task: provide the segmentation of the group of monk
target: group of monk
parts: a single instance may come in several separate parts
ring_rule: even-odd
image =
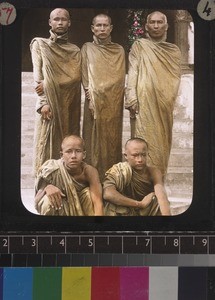
[[[51,12],[49,20],[50,30],[50,38],[34,38],[30,46],[32,57],[35,87],[38,98],[36,106],[37,114],[34,145],[34,164],[36,180],[35,207],[40,215],[78,216],[143,216],[170,215],[170,206],[164,184],[171,147],[174,102],[176,98],[180,81],[180,50],[176,45],[166,42],[168,26],[166,15],[157,11],[148,15],[145,26],[146,36],[133,42],[129,55],[128,77],[126,83],[125,52],[122,46],[111,41],[111,34],[113,27],[111,19],[108,15],[100,14],[93,18],[91,28],[94,41],[85,43],[81,49],[68,41],[68,30],[71,25],[70,13],[62,8],[56,8]],[[130,111],[131,137],[126,143],[122,160],[122,140],[123,106]],[[81,102],[81,85],[84,89],[85,97],[82,138],[80,132]]]

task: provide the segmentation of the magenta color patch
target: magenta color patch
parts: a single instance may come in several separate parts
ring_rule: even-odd
[[[120,300],[128,300],[132,299],[139,300],[149,300],[149,268],[147,267],[121,267],[120,270]]]

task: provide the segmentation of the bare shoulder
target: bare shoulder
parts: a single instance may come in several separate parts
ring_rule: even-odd
[[[99,178],[98,172],[96,168],[86,163],[84,163],[83,166],[83,171],[86,177],[89,181],[93,181],[91,180],[95,179]]]
[[[161,182],[160,181],[162,182],[163,181],[162,177],[163,178],[161,171],[157,168],[153,167],[148,167],[148,170],[151,177],[154,182],[159,182],[157,181]]]

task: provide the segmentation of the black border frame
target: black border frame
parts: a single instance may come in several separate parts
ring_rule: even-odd
[[[123,232],[134,231],[189,231],[214,230],[214,159],[214,125],[215,73],[215,21],[205,21],[197,13],[198,0],[130,0],[55,0],[12,0],[8,2],[15,6],[17,13],[16,21],[12,25],[0,27],[0,55],[2,64],[0,69],[1,113],[1,152],[0,156],[1,164],[1,170],[0,191],[1,195],[0,206],[0,231],[17,231],[68,232],[91,231],[108,232],[119,231]],[[28,9],[37,8],[48,8],[52,9],[57,7],[74,8],[137,8],[177,10],[188,10],[193,18],[195,26],[195,47],[194,96],[194,169],[193,200],[187,211],[180,215],[167,217],[52,217],[39,216],[29,212],[24,206],[21,199],[20,180],[21,134],[21,88],[22,20]]]

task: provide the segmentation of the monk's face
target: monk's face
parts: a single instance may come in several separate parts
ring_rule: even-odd
[[[138,141],[130,141],[127,145],[125,151],[125,158],[129,165],[138,172],[142,172],[145,169],[147,160],[148,151],[147,146],[144,142]]]
[[[62,9],[56,9],[52,11],[50,15],[49,24],[51,27],[52,31],[56,33],[57,35],[61,35],[68,31],[68,27],[69,28],[71,24],[69,14],[66,10]]]
[[[97,16],[94,21],[94,23],[95,24],[91,25],[91,29],[95,36],[100,39],[105,39],[109,37],[111,33],[113,26],[111,25],[109,20],[108,17],[104,16]]]
[[[71,138],[69,137],[63,142],[62,146],[61,157],[64,164],[67,169],[72,171],[79,170],[83,160],[84,159],[86,155],[84,150],[82,141],[78,138],[72,137]]]
[[[151,37],[155,40],[160,40],[165,34],[168,28],[168,24],[166,22],[164,15],[158,12],[153,14],[152,14],[148,21],[148,22],[145,27],[148,32],[149,36]]]

